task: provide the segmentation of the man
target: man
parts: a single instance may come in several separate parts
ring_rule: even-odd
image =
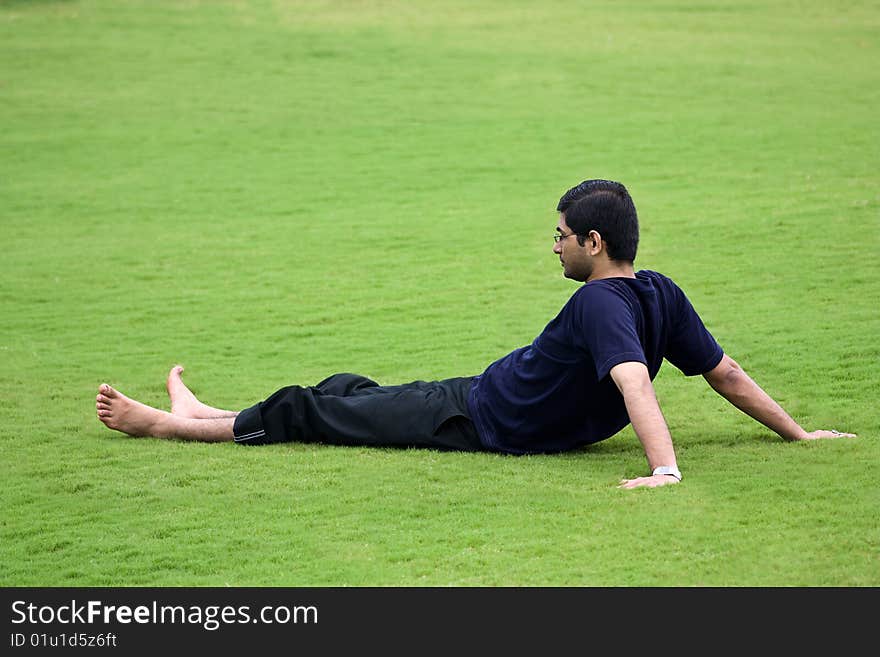
[[[386,387],[354,374],[337,374],[312,387],[289,386],[239,413],[209,407],[198,400],[181,381],[182,367],[172,368],[167,381],[172,413],[144,406],[102,383],[96,401],[98,417],[107,426],[131,435],[255,444],[296,441],[350,445],[411,446],[518,454],[561,452],[606,439],[631,423],[644,449],[652,475],[621,481],[621,488],[653,487],[682,481],[670,435],[651,384],[665,358],[687,375],[700,375],[729,402],[789,441],[852,436],[835,430],[806,432],[729,357],[706,329],[686,296],[672,280],[654,271],[634,271],[639,235],[636,208],[623,184],[604,180],[588,180],[567,191],[558,203],[559,216],[553,251],[558,255],[566,277],[584,283],[533,343],[494,362],[480,376]]]

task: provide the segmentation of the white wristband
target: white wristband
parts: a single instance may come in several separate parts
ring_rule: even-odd
[[[678,481],[682,481],[682,475],[678,468],[674,466],[659,466],[654,468],[651,475],[670,475],[675,477]]]

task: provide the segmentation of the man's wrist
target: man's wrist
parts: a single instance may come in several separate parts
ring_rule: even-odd
[[[667,475],[675,477],[678,481],[682,481],[682,476],[680,470],[675,466],[659,466],[654,468],[652,472],[652,476],[657,475]]]

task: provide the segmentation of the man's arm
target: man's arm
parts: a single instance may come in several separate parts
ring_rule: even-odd
[[[736,407],[754,419],[775,432],[786,440],[805,440],[822,438],[855,437],[853,434],[822,430],[807,432],[784,411],[781,406],[753,381],[732,358],[725,354],[719,364],[713,369],[703,375],[712,388]]]
[[[641,362],[623,362],[610,369],[610,375],[623,396],[628,414],[633,428],[643,447],[651,470],[661,466],[677,467],[671,436],[659,406],[647,367]],[[660,474],[621,481],[621,488],[633,488],[642,486],[655,487],[680,481],[675,476]]]

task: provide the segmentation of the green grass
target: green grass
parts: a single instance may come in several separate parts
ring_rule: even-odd
[[[377,2],[70,2],[0,2],[0,426],[0,585],[488,585],[877,586],[880,582],[878,355],[880,280],[880,127],[880,13],[871,2]],[[531,341],[574,290],[551,253],[555,202],[568,187],[587,177],[619,178],[632,190],[643,223],[638,267],[661,270],[679,281],[721,344],[806,427],[854,430],[857,440],[788,445],[730,407],[703,384],[666,366],[655,382],[686,479],[681,486],[621,492],[617,480],[646,473],[645,458],[631,430],[588,449],[560,456],[525,457],[287,445],[253,448],[128,439],[106,430],[94,417],[95,388],[104,380],[146,403],[167,408],[163,380],[172,363],[183,362],[186,381],[211,405],[240,409],[291,383],[311,384],[336,371],[355,371],[387,383],[479,373],[492,360]]]

